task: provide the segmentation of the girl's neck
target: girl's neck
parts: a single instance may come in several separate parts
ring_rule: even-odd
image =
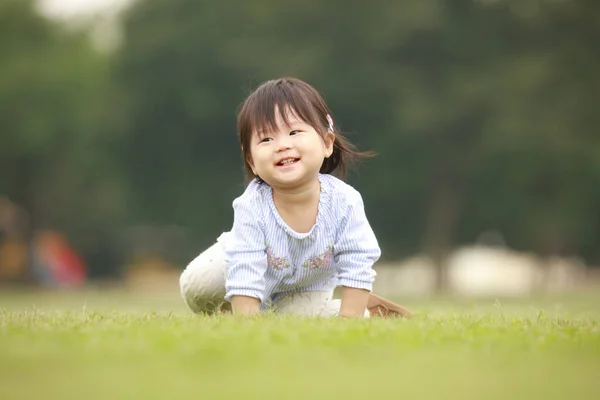
[[[296,232],[301,233],[306,233],[310,232],[317,221],[321,189],[319,179],[313,180],[315,181],[292,190],[273,190],[273,201],[280,216],[289,227]]]
[[[273,189],[273,199],[278,207],[287,208],[293,208],[297,206],[303,206],[312,204],[319,201],[321,188],[319,179],[315,179],[309,183],[293,189]]]

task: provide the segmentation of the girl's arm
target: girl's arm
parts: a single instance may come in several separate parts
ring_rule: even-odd
[[[342,212],[341,221],[334,246],[335,252],[334,259],[338,273],[338,286],[342,286],[342,303],[340,311],[340,316],[364,316],[373,282],[376,274],[372,267],[379,258],[381,253],[376,237],[366,217],[362,198],[357,191],[353,190],[345,195],[345,206]]]
[[[265,241],[264,234],[259,225],[260,214],[251,194],[242,196],[233,202],[234,214],[234,222],[230,237],[226,245],[226,253],[228,265],[226,279],[226,291],[225,300],[231,302],[233,314],[248,315],[257,314],[260,310],[260,303],[264,300],[265,284],[264,276],[267,269],[267,257],[265,251]]]

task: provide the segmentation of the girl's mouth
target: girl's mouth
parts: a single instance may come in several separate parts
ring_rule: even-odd
[[[275,165],[279,167],[284,167],[292,165],[299,161],[299,158],[287,158],[280,161]]]

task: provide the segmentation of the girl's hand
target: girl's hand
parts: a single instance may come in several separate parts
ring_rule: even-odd
[[[342,301],[339,316],[344,317],[364,317],[365,312],[369,298],[370,293],[368,290],[348,287],[344,286],[342,289]]]
[[[246,296],[232,296],[231,300],[232,310],[234,315],[240,315],[247,316],[256,315],[260,313],[260,299]]]

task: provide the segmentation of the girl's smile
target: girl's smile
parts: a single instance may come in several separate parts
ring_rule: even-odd
[[[290,166],[294,164],[300,160],[300,158],[292,157],[285,157],[276,163],[276,166],[282,167],[286,167]]]

